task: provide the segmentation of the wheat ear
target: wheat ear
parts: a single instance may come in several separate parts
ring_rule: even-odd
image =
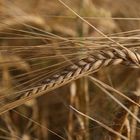
[[[34,98],[44,94],[47,92],[55,89],[70,82],[86,75],[94,72],[99,70],[102,67],[113,65],[122,64],[135,66],[135,67],[139,68],[140,60],[140,54],[135,51],[136,50],[130,50],[115,48],[111,48],[113,49],[107,49],[95,51],[87,57],[76,62],[63,70],[58,74],[53,75],[52,77],[48,78],[42,83],[36,87],[22,92],[17,95],[17,93],[14,97],[14,94],[10,96],[9,97],[10,100],[6,102],[6,105],[3,105],[0,109],[0,114],[1,114],[18,106],[23,104],[27,101]]]

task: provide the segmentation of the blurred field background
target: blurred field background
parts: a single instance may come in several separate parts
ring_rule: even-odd
[[[125,65],[119,65],[102,68],[89,76],[84,76],[81,78],[49,92],[37,98],[31,100],[16,108],[1,114],[0,125],[0,139],[3,140],[88,140],[140,140],[139,107],[117,93],[125,95],[139,104],[140,86],[139,70]],[[14,96],[24,90],[35,87],[49,77],[56,73],[58,73],[64,68],[76,61],[83,58],[96,49],[112,46],[115,48],[117,46],[75,15],[58,0],[0,0],[0,88],[0,101],[1,105],[10,101]],[[66,4],[97,29],[104,34],[112,38],[127,48],[139,48],[140,26],[140,1],[138,0],[77,0],[63,0]],[[124,110],[120,104],[108,96],[113,95],[115,99],[125,105],[129,111]],[[86,115],[88,116],[83,116],[73,110],[70,105]],[[108,128],[118,133],[114,135]],[[119,134],[126,136],[121,138]],[[93,121],[92,118],[100,122]],[[131,111],[132,115],[128,112]]]

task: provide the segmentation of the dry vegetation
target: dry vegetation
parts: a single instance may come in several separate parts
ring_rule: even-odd
[[[140,140],[140,115],[139,111],[140,103],[140,80],[139,76],[140,60],[140,50],[139,46],[140,34],[140,1],[138,0],[108,0],[16,0],[0,0],[0,88],[0,140]]]

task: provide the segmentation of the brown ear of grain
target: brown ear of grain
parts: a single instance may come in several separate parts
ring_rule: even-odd
[[[112,16],[127,18],[132,17],[139,17],[139,0],[134,1],[128,0],[127,2],[123,0],[114,1],[94,0],[88,0],[64,1],[80,15],[104,34],[121,32],[117,34],[109,35],[109,38],[102,37],[91,27],[79,19],[59,3],[58,0],[53,1],[43,0],[29,0],[28,2],[20,0],[10,1],[5,0],[0,2],[1,21],[4,22],[0,26],[0,87],[0,112],[1,116],[0,123],[2,129],[0,129],[0,139],[25,140],[31,139],[50,140],[58,139],[77,140],[107,140],[109,139],[118,140],[122,139],[117,135],[113,135],[96,123],[91,121],[89,118],[78,115],[69,108],[70,105],[76,108],[84,114],[95,118],[110,128],[117,134],[124,135],[122,138],[134,140],[140,138],[137,122],[135,118],[130,117],[126,111],[121,108],[117,109],[118,105],[94,85],[88,81],[87,75],[92,75],[104,82],[117,91],[115,97],[119,99],[130,110],[139,118],[138,108],[140,103],[131,96],[127,97],[128,92],[134,93],[135,83],[139,77],[140,52],[139,49],[139,19],[124,20],[112,19]],[[57,66],[60,70],[51,66],[65,60],[67,62]],[[52,67],[51,69],[40,71],[42,68]],[[106,87],[107,90],[114,92],[116,91]],[[119,98],[121,92],[125,94]],[[29,61],[34,57],[35,61]],[[16,71],[12,73],[13,67]],[[37,70],[36,72],[32,74],[33,70]],[[41,61],[46,62],[41,65]],[[20,80],[16,77],[21,76]],[[129,31],[124,33],[121,31]],[[51,58],[51,62],[47,60]],[[121,99],[125,96],[125,100]],[[125,47],[119,47],[120,45]],[[49,70],[51,74],[49,76]],[[138,29],[135,31],[131,30]]]

